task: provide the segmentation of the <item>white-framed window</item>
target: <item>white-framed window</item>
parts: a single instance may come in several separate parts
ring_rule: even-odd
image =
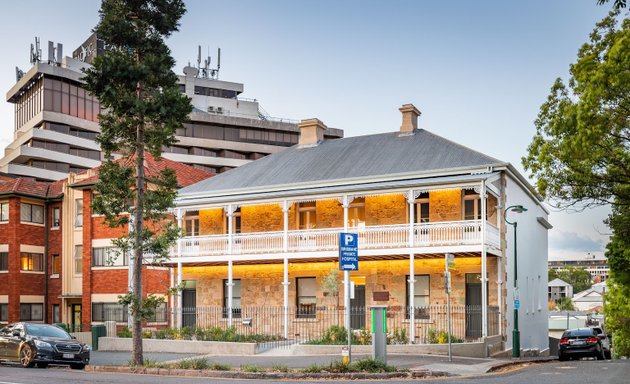
[[[239,318],[241,317],[241,279],[233,279],[232,296],[232,316]],[[227,309],[229,305],[228,289],[229,287],[227,286],[228,280],[224,278],[223,283],[223,317],[226,318],[228,317]]]
[[[60,274],[61,272],[62,266],[62,262],[61,255],[57,254],[53,254],[52,257],[52,274]]]
[[[296,279],[296,304],[297,308],[296,313],[296,318],[316,318],[316,294],[317,292],[316,277],[300,277]]]
[[[353,228],[361,228],[365,227],[365,198],[355,198],[353,202],[350,205],[348,209],[348,227]]]
[[[297,213],[298,229],[303,230],[308,229],[312,229],[316,228],[316,202],[303,202],[298,205]]]
[[[81,198],[75,200],[75,227],[82,227],[83,225],[83,199]]]
[[[3,202],[1,203],[0,204],[0,222],[5,222],[9,221],[9,203],[7,202]]]
[[[36,271],[40,272],[44,270],[43,254],[39,253],[22,252],[20,260],[21,271]]]
[[[118,303],[92,303],[92,321],[99,322],[110,321],[123,322],[127,322],[128,316],[128,307]]]
[[[234,211],[233,216],[233,234],[237,234],[241,233],[241,208],[239,207]],[[225,219],[225,225],[226,233],[228,232],[229,226],[229,218],[226,214]]]
[[[44,222],[44,206],[27,203],[21,203],[21,222],[41,224],[45,223]]]
[[[54,228],[58,228],[60,225],[60,208],[58,207],[54,207],[52,208],[51,223],[51,227]]]
[[[407,308],[406,315],[409,319],[409,308],[414,307],[414,318],[419,319],[429,319],[430,294],[430,275],[414,275],[414,295],[413,300],[410,300],[409,291],[409,275],[405,276],[406,282],[406,304]]]
[[[200,224],[199,219],[199,215],[198,211],[192,211],[187,213],[184,219],[184,236],[199,236]]]
[[[0,252],[0,271],[8,271],[8,252]]]
[[[129,265],[128,260],[128,253],[116,252],[115,247],[93,247],[92,250],[92,266],[125,266]]]
[[[60,305],[56,304],[53,304],[52,307],[52,322],[55,323],[59,323],[61,322],[60,311]]]
[[[472,190],[464,190],[463,201],[463,210],[464,220],[481,220],[481,203],[479,194]]]
[[[6,303],[2,303],[4,304],[0,304],[0,322],[8,322],[8,304]]]
[[[82,275],[82,260],[83,246],[81,245],[75,245],[74,260],[74,274],[77,275]]]
[[[26,304],[20,304],[20,321],[43,321],[43,304],[39,303],[28,303]]]
[[[415,203],[415,207],[414,218],[415,223],[427,223],[430,221],[429,216],[429,192],[425,192],[420,194],[420,196],[416,199]]]

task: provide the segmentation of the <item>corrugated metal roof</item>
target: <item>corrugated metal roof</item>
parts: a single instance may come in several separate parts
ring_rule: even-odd
[[[419,129],[412,135],[402,135],[398,132],[394,132],[323,141],[314,147],[305,147],[295,146],[179,190],[179,197],[184,198],[188,195],[197,195],[205,192],[216,193],[222,191],[269,187],[358,178],[380,177],[394,174],[419,173],[460,168],[473,168],[502,164],[501,161],[453,142],[423,129]]]

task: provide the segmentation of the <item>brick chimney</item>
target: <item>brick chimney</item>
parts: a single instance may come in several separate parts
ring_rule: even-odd
[[[324,134],[327,128],[327,126],[323,122],[315,118],[303,120],[298,123],[298,127],[300,130],[300,134],[299,141],[298,145],[303,147],[316,146],[320,142],[324,140]]]
[[[399,108],[402,114],[402,124],[400,128],[400,134],[411,134],[417,129],[418,125],[418,118],[422,113],[412,104],[405,104]]]

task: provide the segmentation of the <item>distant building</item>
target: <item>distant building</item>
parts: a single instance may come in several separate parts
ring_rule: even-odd
[[[572,300],[574,305],[576,309],[581,311],[596,312],[602,312],[604,303],[603,299],[604,293],[606,289],[606,283],[604,282],[602,283],[594,284],[592,287],[584,291],[575,294]]]
[[[609,270],[608,261],[605,256],[588,253],[586,256],[563,260],[550,260],[548,263],[549,269],[553,269],[557,271],[569,267],[582,267],[590,274],[593,281],[602,282],[606,281],[609,275]]]
[[[556,278],[548,283],[548,299],[558,300],[565,297],[572,298],[573,296],[573,286],[570,284],[558,278]]]
[[[103,43],[93,35],[73,52],[73,57],[63,57],[61,43],[55,48],[49,43],[48,60],[42,59],[38,43],[31,55],[32,66],[27,72],[17,70],[17,83],[6,93],[6,100],[15,105],[14,141],[6,147],[4,156],[0,160],[0,172],[50,181],[65,179],[70,172],[78,173],[100,165],[103,156],[99,146],[94,140],[100,131],[98,119],[101,103],[83,89],[83,69],[89,67],[94,58],[105,50]],[[187,66],[179,77],[180,90],[192,99],[193,109],[188,123],[176,133],[177,144],[164,149],[164,157],[213,173],[220,173],[297,144],[300,131],[294,121],[270,117],[259,105],[258,100],[241,98],[244,84],[218,80],[218,70]],[[343,131],[329,128],[326,133],[328,139],[343,137]]]

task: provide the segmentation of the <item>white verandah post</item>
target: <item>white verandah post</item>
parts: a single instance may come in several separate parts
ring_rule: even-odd
[[[182,310],[183,306],[182,299],[182,293],[179,289],[176,294],[177,298],[177,305],[175,309],[177,316],[173,315],[172,318],[173,324],[175,321],[174,317],[176,317],[176,328],[181,329],[182,323]],[[177,256],[178,260],[177,269],[177,287],[181,289],[182,279],[182,265],[180,261],[182,254],[182,239],[178,237],[177,242]],[[178,227],[183,231],[183,219],[185,214],[185,210],[178,209],[176,212],[176,216]],[[171,282],[174,278],[174,273],[173,271]]]
[[[409,299],[407,311],[409,311],[409,343],[413,344],[415,341],[415,304],[414,300],[415,294],[415,256],[413,249],[415,241],[414,231],[415,217],[415,192],[409,189],[407,197],[409,208],[409,233],[408,244],[410,249],[409,260],[409,276],[408,280],[409,292],[408,291]]]
[[[350,330],[350,294],[349,289],[350,271],[344,271],[344,308],[345,310],[344,323],[346,330]],[[349,216],[348,209],[350,204],[352,200],[348,195],[344,195],[342,201],[343,210],[344,214],[344,232],[348,232],[348,222]]]
[[[232,309],[233,305],[233,263],[232,259],[233,253],[233,217],[236,207],[231,204],[230,203],[227,207],[226,213],[228,218],[228,281],[226,284],[228,292],[227,313],[228,323],[228,327],[231,327],[233,323]]]
[[[488,289],[487,266],[487,261],[486,240],[487,236],[486,232],[487,228],[487,195],[485,181],[482,179],[480,189],[481,215],[481,285],[482,293],[481,291],[482,301],[482,337],[488,337]]]
[[[178,291],[177,296],[177,329],[181,329],[182,325],[183,309],[182,295],[182,291]],[[177,266],[177,283],[179,287],[181,287],[182,281],[182,263],[178,261]]]
[[[285,200],[282,205],[283,215],[283,250],[284,254],[283,267],[283,300],[284,338],[288,339],[289,316],[288,311],[288,290],[289,286],[288,273],[288,229],[289,225],[288,221],[289,205],[288,201]]]

